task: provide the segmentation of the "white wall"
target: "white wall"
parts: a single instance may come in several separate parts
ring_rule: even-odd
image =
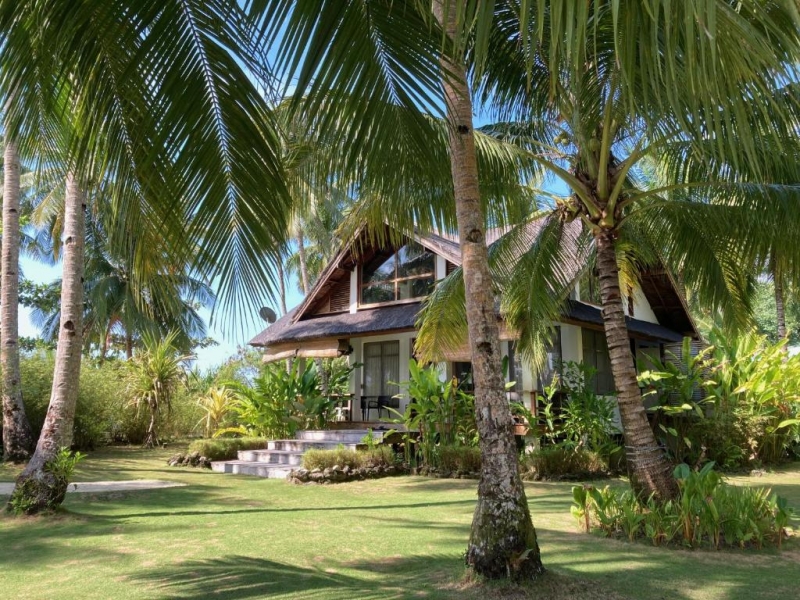
[[[640,287],[637,286],[634,291],[633,295],[634,307],[634,312],[633,317],[639,320],[646,321],[652,323],[659,323],[646,297]],[[628,304],[627,298],[624,302],[625,310],[627,315]]]

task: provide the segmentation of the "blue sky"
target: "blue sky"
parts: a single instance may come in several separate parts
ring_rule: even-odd
[[[219,364],[236,352],[238,346],[243,346],[267,325],[262,322],[245,323],[237,324],[234,331],[223,332],[214,328],[210,328],[209,335],[219,342],[218,346],[201,349],[197,352],[197,367],[202,371]],[[61,274],[61,265],[50,266],[40,263],[28,258],[21,258],[22,269],[26,278],[38,283],[47,283],[59,278]],[[21,336],[34,337],[39,336],[39,331],[30,320],[30,309],[20,305],[20,317],[19,330]],[[297,281],[293,277],[287,284],[287,305],[290,309],[299,303],[303,296],[298,291]],[[210,315],[209,311],[205,310],[200,312],[208,324]],[[272,306],[276,313],[280,312],[278,306]]]

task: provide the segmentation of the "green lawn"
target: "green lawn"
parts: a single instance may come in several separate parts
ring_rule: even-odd
[[[544,581],[528,589],[478,585],[465,580],[460,556],[465,547],[477,488],[474,482],[406,477],[329,486],[293,486],[281,481],[263,480],[167,467],[164,461],[171,452],[117,448],[91,454],[82,464],[77,481],[154,478],[186,482],[188,487],[123,493],[69,495],[62,515],[32,518],[0,517],[0,592],[4,598],[312,598],[316,599],[393,598],[598,598],[686,599],[795,598],[800,592],[800,541],[791,538],[783,551],[696,551],[656,548],[579,534],[569,513],[570,484],[532,483],[527,488],[548,574]],[[800,508],[800,466],[753,480],[744,477],[736,482],[773,486]],[[13,469],[0,466],[0,481],[13,479]]]

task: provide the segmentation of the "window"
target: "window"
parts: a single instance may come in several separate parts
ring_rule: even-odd
[[[514,382],[514,387],[510,390],[508,390],[511,400],[520,400],[523,389],[523,372],[522,363],[518,355],[515,341],[508,341],[508,367],[507,382]]]
[[[616,391],[612,372],[607,344],[604,332],[588,329],[582,329],[583,357],[583,363],[588,366],[592,367],[596,372],[591,386],[594,390],[596,394],[610,394]]]
[[[474,383],[472,377],[472,366],[471,362],[453,362],[453,375],[459,383],[462,390],[469,393],[474,393]]]
[[[555,375],[561,372],[562,355],[561,336],[561,330],[559,326],[555,326],[551,340],[546,349],[546,362],[543,368],[539,373],[537,379],[537,387],[538,391],[543,392],[544,388],[551,384]]]
[[[364,343],[363,396],[373,399],[384,396],[392,397],[400,391],[397,385],[399,378],[399,358],[400,352],[399,341],[386,341],[388,342]],[[398,406],[397,398],[392,398],[388,405],[394,407]]]
[[[414,299],[427,296],[433,288],[435,277],[435,255],[420,245],[412,242],[395,251],[390,250],[378,252],[370,261],[362,266],[361,295],[361,304],[373,304]]]

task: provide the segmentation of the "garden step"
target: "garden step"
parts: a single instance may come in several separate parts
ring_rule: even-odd
[[[212,470],[217,472],[235,474],[255,476],[266,478],[285,479],[293,467],[291,466],[277,465],[273,463],[264,462],[238,461],[216,461],[212,462]]]
[[[357,443],[348,443],[336,441],[304,440],[296,439],[292,440],[273,440],[268,442],[267,446],[267,450],[277,450],[294,452],[298,452],[302,453],[309,449],[337,449],[340,445],[347,449],[356,449]]]
[[[302,464],[303,452],[284,450],[246,450],[237,452],[239,461],[266,463],[278,465],[283,465],[298,466]]]
[[[298,440],[321,441],[344,443],[359,444],[370,432],[365,429],[351,429],[347,430],[303,430],[296,432],[295,436]],[[376,440],[380,441],[383,437],[384,431],[372,431],[372,437]]]

